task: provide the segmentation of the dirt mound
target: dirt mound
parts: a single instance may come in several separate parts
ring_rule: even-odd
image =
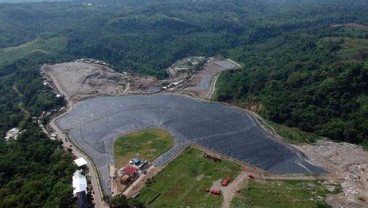
[[[363,150],[360,146],[346,143],[337,143],[329,141],[320,141],[315,145],[304,145],[297,148],[304,152],[310,160],[316,164],[320,165],[331,171],[332,176],[331,178],[336,182],[341,182],[342,192],[340,194],[327,197],[327,201],[334,207],[365,207],[368,200],[368,152]]]
[[[46,65],[42,67],[42,72],[46,78],[54,83],[64,96],[73,101],[79,100],[88,97],[99,95],[119,95],[123,94],[125,88],[128,80],[128,77],[113,70],[103,65],[80,62],[67,62],[69,63],[64,63],[52,65]]]

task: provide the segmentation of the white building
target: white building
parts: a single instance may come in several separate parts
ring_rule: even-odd
[[[75,164],[79,167],[83,166],[87,164],[87,161],[83,158],[81,157],[75,160],[74,161]]]
[[[81,170],[77,170],[73,175],[73,195],[76,196],[77,196],[77,193],[85,191],[87,194],[87,181],[86,176],[82,175],[81,172],[82,172]]]

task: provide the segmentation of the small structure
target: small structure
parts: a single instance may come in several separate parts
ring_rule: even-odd
[[[9,130],[6,134],[5,140],[8,141],[11,139],[12,139],[16,140],[20,133],[21,133],[18,128],[13,128]]]
[[[79,167],[81,167],[87,164],[88,162],[82,157],[79,158],[74,160],[74,163]]]
[[[139,170],[138,169],[138,168],[131,165],[127,165],[120,169],[120,172],[121,170],[123,176],[121,177],[120,181],[122,184],[126,184],[131,181],[135,180],[134,179],[137,175]]]
[[[120,180],[121,184],[125,184],[129,182],[130,181],[130,177],[128,175],[124,175]]]
[[[50,139],[53,140],[57,140],[57,135],[55,133],[51,133],[50,135]]]
[[[139,167],[139,169],[144,171],[145,170],[149,168],[151,164],[147,161],[144,161]]]
[[[138,172],[138,168],[135,167],[130,165],[127,165],[123,167],[122,170],[123,173],[130,176],[131,178],[131,176],[135,176]]]
[[[139,156],[139,153],[137,153],[137,156],[130,161],[128,162],[131,164],[135,164],[133,165],[139,166],[141,163],[142,162]]]
[[[182,83],[182,79],[181,81],[171,83],[174,85],[175,86],[176,86]]]
[[[88,203],[87,196],[85,191],[81,191],[83,192],[78,192],[77,195],[77,199],[76,203],[78,208],[88,208]]]
[[[83,175],[81,170],[77,170],[73,175],[73,183],[72,181],[73,187],[73,195],[76,196],[77,196],[78,193],[83,192],[83,191],[87,193],[87,181],[86,176]]]

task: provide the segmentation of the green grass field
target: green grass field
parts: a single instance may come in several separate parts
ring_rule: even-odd
[[[289,208],[295,207],[302,208],[325,207],[327,206],[324,200],[325,195],[330,193],[322,184],[317,181],[284,180],[276,181],[270,181],[252,180],[245,189],[241,190],[240,194],[236,195],[232,202],[232,207],[236,208],[239,207],[258,207]],[[335,193],[339,191],[339,187],[336,187]]]
[[[115,143],[114,148],[115,165],[118,169],[123,166],[129,162],[138,152],[143,160],[151,161],[170,149],[173,145],[174,141],[173,137],[167,132],[161,129],[149,129],[128,134],[118,139]]]
[[[37,39],[23,44],[15,47],[12,47],[0,49],[0,65],[14,62],[14,61],[30,56],[51,55],[55,55],[60,51],[64,49],[66,45],[66,39],[61,37],[52,37],[54,38],[42,39]]]
[[[152,183],[143,189],[140,195],[136,200],[140,200],[147,203],[159,193],[160,195],[150,205],[150,207],[202,207],[220,207],[223,200],[222,196],[215,195],[205,192],[205,189],[211,187],[214,181],[225,178],[228,174],[233,180],[240,172],[240,167],[228,161],[215,162],[202,156],[202,152],[192,148],[188,148],[171,163],[160,173],[153,179]]]

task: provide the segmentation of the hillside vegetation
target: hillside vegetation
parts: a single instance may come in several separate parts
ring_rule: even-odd
[[[0,50],[0,65],[11,64],[18,60],[27,58],[36,59],[40,59],[40,57],[51,56],[55,56],[60,51],[64,49],[66,45],[66,39],[59,37],[52,37],[54,38],[40,39],[36,39],[18,46],[5,48]]]
[[[263,105],[259,111],[264,117],[278,123],[285,124],[292,127],[297,127],[304,131],[313,132],[340,141],[346,141],[368,145],[368,124],[366,119],[368,115],[367,83],[368,77],[368,31],[343,26],[338,28],[326,26],[313,30],[309,28],[299,31],[297,37],[284,34],[261,43],[252,44],[247,51],[233,51],[234,56],[243,63],[244,69],[225,73],[219,78],[217,94],[217,100],[228,101],[250,108],[254,105]]]

